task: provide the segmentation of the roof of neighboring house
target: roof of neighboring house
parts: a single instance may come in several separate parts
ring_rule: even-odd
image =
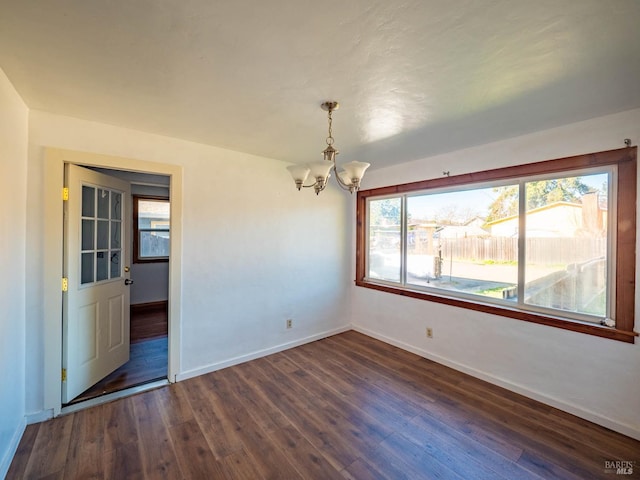
[[[490,235],[490,233],[482,228],[478,226],[474,225],[444,225],[439,232],[440,238],[453,238],[476,237],[485,237]]]
[[[582,204],[570,202],[563,201],[559,201],[543,206],[528,210],[527,214],[531,214],[540,212],[545,210],[549,210],[560,207],[566,207],[577,208],[582,209]],[[490,226],[518,218],[518,215],[512,215],[488,222],[486,225]]]

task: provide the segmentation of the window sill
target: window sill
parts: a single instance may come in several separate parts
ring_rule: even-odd
[[[132,260],[134,264],[138,264],[159,263],[167,263],[169,260],[169,258],[158,258],[144,259],[136,258]]]
[[[634,343],[638,332],[628,331],[575,321],[519,310],[491,304],[470,301],[413,290],[375,283],[363,280],[355,280],[356,286],[372,289],[388,293],[409,297],[487,313],[554,327],[628,343]]]

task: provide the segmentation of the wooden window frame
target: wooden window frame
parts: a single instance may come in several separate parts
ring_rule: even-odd
[[[169,198],[164,196],[142,195],[132,195],[132,201],[133,205],[132,209],[133,213],[133,263],[137,264],[148,263],[161,263],[169,261],[169,257],[163,257],[147,258],[139,256],[139,239],[138,216],[138,204],[139,200],[152,200],[169,202]],[[169,226],[169,232],[172,230]]]
[[[637,146],[619,149],[484,171],[359,191],[357,195],[356,252],[356,285],[380,291],[516,319],[634,344],[637,333],[633,331],[635,310],[636,221]],[[398,195],[442,187],[463,186],[484,182],[512,179],[611,165],[618,168],[617,180],[616,257],[615,300],[616,324],[614,328],[493,304],[468,300],[416,290],[406,286],[398,286],[378,283],[366,279],[367,230],[367,198]]]

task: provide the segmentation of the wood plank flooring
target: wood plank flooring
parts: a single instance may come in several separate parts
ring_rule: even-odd
[[[168,301],[161,301],[143,304],[135,304],[130,306],[130,333],[131,343],[164,337],[168,335]]]
[[[114,392],[160,379],[166,379],[168,366],[168,336],[158,337],[130,343],[130,360],[122,366],[75,398],[68,404],[73,404]]]
[[[623,478],[640,478],[640,442],[352,331],[260,359],[27,427],[7,478],[202,479],[477,479],[619,479],[606,469],[605,461],[635,461],[634,474]]]

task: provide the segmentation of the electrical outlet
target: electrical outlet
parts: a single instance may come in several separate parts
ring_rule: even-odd
[[[432,328],[426,328],[426,337],[429,338],[433,338],[433,332]]]
[[[286,322],[286,327],[287,329],[291,329],[293,326],[293,320],[291,319],[287,319]]]

